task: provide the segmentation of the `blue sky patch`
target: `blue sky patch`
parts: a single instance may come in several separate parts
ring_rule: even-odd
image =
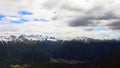
[[[6,16],[4,15],[0,14],[0,20]]]
[[[35,18],[34,21],[46,22],[48,22],[50,21],[43,18],[39,19],[37,19],[39,18]]]
[[[19,19],[23,22],[28,22],[30,20],[23,19]]]
[[[23,11],[19,11],[18,14],[25,15],[32,15],[33,13],[28,11],[22,10]]]
[[[30,21],[25,19],[19,19],[21,20],[12,21],[12,20],[9,22],[19,24]]]
[[[94,30],[96,31],[100,31],[105,30],[108,28],[104,27],[98,27]]]

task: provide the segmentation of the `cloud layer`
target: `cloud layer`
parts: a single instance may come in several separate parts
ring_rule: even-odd
[[[58,36],[58,37],[62,36],[62,37],[81,36],[88,36],[92,37],[101,36],[106,36],[108,35],[112,37],[120,37],[118,36],[120,33],[120,6],[119,8],[120,1],[118,0],[65,0],[59,0],[61,1],[55,0],[2,0],[0,3],[0,31],[1,33],[8,32],[21,32],[26,33],[24,32],[35,33],[52,34]],[[115,35],[116,33],[117,35],[117,36]],[[103,35],[104,34],[106,35]]]

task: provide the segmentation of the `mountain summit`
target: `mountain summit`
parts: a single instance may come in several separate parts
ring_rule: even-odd
[[[37,35],[25,35],[23,34],[18,36],[14,35],[4,36],[0,36],[0,41],[33,41],[37,40],[41,41],[48,40],[53,41],[57,41],[57,39],[56,38],[51,36]]]

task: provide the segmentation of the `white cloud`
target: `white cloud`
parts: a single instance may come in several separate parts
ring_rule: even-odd
[[[112,26],[112,23],[115,23],[115,21],[119,21],[120,17],[120,6],[119,8],[120,1],[118,0],[59,0],[61,1],[55,0],[2,0],[0,3],[0,14],[6,15],[6,17],[1,20],[0,23],[0,32],[5,32],[9,31],[14,32],[23,32],[40,33],[53,34],[57,36],[63,36],[61,37],[70,36],[84,36],[82,35],[91,36],[95,35],[94,36],[109,32],[109,31],[113,31],[111,27],[115,27],[115,25]],[[9,23],[11,19],[13,21],[23,19],[29,20],[29,22],[25,22],[22,24]],[[21,15],[17,13],[20,11],[22,10],[29,11],[33,13],[33,15]],[[97,27],[105,27],[109,29],[107,30],[106,30],[102,32],[98,31],[97,33],[93,30]],[[43,18],[49,20],[51,20],[50,21],[46,23],[44,22],[34,21],[35,18],[39,18],[39,19]],[[110,35],[113,37],[116,34],[112,33],[110,34],[108,33]],[[17,16],[15,17],[9,17],[11,16]],[[118,27],[119,27],[119,24],[116,26]],[[119,31],[115,31],[118,33],[119,33]],[[120,22],[117,22],[117,23],[120,23]],[[111,25],[109,26],[110,23]],[[119,30],[120,30],[120,29],[116,29]],[[92,31],[87,31],[90,30]],[[57,13],[54,13],[55,12]]]

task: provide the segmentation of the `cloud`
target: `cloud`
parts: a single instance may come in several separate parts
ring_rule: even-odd
[[[105,12],[104,16],[96,16],[95,18],[94,14],[92,17],[91,15],[89,16],[90,13],[86,14],[86,16],[82,17],[83,16],[79,17],[81,16],[75,18],[71,20],[70,19],[69,25],[73,27],[84,26],[98,26],[96,25],[100,23],[100,21],[105,20],[107,21],[112,20],[116,20],[114,19],[119,20],[120,18],[120,17],[119,17],[114,14],[110,12],[106,13]],[[95,23],[96,22],[98,23]]]
[[[91,26],[89,25],[93,26],[95,24],[91,24],[94,23],[90,20],[92,19],[90,19],[86,17],[87,18],[80,18],[82,17],[78,18],[80,17],[76,18],[70,21],[69,24],[69,25],[74,27],[81,26]]]
[[[120,32],[120,20],[116,21],[115,21],[107,25],[110,29],[115,30],[119,30]]]
[[[56,3],[56,2],[56,0],[51,0],[53,1],[48,1],[44,4],[47,4],[43,6],[48,7],[49,7],[49,9],[56,9],[57,6],[58,9],[60,14],[59,14],[54,17],[53,16],[53,20],[68,18],[71,18],[67,20],[69,20],[68,26],[69,25],[75,27],[75,26],[79,27],[77,26],[89,26],[98,24],[100,23],[94,23],[95,20],[105,20],[109,22],[109,20],[118,19],[116,20],[120,19],[120,16],[117,14],[120,14],[120,13],[116,11],[119,11],[120,8],[118,7],[117,7],[120,2],[120,1],[116,0],[117,1],[109,0],[111,1],[105,0],[105,1],[89,0],[90,1],[82,0],[78,1],[78,0],[75,1],[71,0],[65,1],[61,1]],[[49,5],[50,6],[49,3],[52,4],[50,8]],[[55,4],[53,3],[55,2]],[[58,5],[54,5],[56,4]]]
[[[58,2],[57,0],[51,0],[53,1],[48,0],[43,4],[43,8],[44,7],[47,9],[51,9],[49,10],[54,9],[55,9],[55,7],[59,6],[62,1],[62,0]]]
[[[0,32],[14,32],[19,31],[18,27],[14,25],[10,24],[0,24],[1,25],[3,26],[0,26]]]
[[[3,32],[9,31],[12,32],[21,32],[26,33],[24,32],[35,33],[33,32],[37,33],[52,34],[56,36],[63,37],[84,36],[82,35],[89,36],[96,36],[102,34],[111,35],[112,37],[115,36],[115,32],[118,36],[119,35],[119,31],[118,30],[120,29],[119,25],[120,15],[120,6],[119,8],[120,1],[118,0],[65,0],[59,0],[61,1],[55,0],[2,0],[0,3],[0,31]],[[48,23],[43,23],[43,22],[47,22]],[[104,26],[105,28],[105,29],[103,28]]]

